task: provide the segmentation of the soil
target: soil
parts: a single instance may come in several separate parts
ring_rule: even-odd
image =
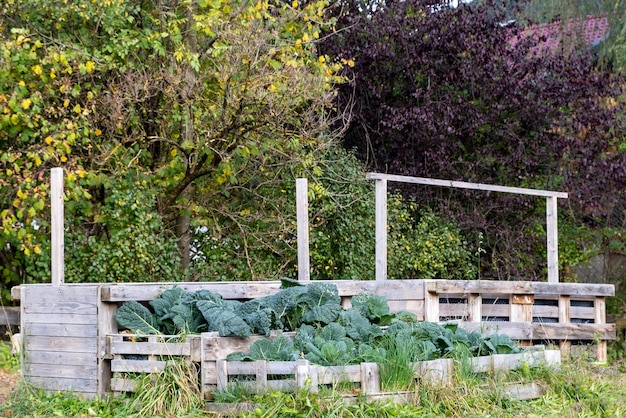
[[[10,370],[4,370],[0,369],[0,404],[6,403],[11,395],[14,391],[17,385],[19,377],[19,372],[14,371]]]

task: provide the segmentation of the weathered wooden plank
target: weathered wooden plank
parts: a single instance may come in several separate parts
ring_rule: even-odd
[[[520,400],[525,400],[536,399],[544,396],[547,392],[546,388],[536,383],[506,383],[502,389],[505,395],[513,399]]]
[[[27,352],[36,351],[54,351],[65,352],[92,353],[97,354],[97,342],[95,338],[67,337],[62,338],[46,336],[33,336],[27,335],[25,340]]]
[[[87,377],[91,377],[95,380],[97,373],[97,365],[95,362],[90,365],[79,365],[51,364],[29,363],[25,363],[25,374],[29,379],[35,377],[65,378],[78,379],[83,379]]]
[[[122,302],[127,300],[148,301],[153,299],[166,290],[174,286],[193,292],[200,290],[207,290],[221,294],[224,299],[250,299],[274,294],[280,289],[281,283],[277,281],[257,281],[253,282],[201,282],[169,284],[163,283],[127,283],[103,284],[101,297],[104,302]],[[323,282],[336,285],[341,296],[350,296],[364,292],[369,292],[386,295],[390,299],[404,300],[417,299],[423,299],[423,280],[390,280],[380,283],[374,281],[344,280],[329,280]]]
[[[266,369],[268,375],[291,375],[295,374],[295,369],[299,363],[294,361],[272,361],[267,363]],[[230,361],[228,364],[228,375],[252,375],[256,374],[256,369],[255,362],[248,362]]]
[[[48,323],[26,323],[26,332],[32,339],[32,336],[44,336],[59,337],[63,338],[68,337],[89,337],[96,338],[98,333],[97,327],[91,324],[86,325],[82,324],[70,324]]]
[[[50,172],[50,193],[51,215],[50,230],[51,228],[51,280],[53,286],[59,286],[64,283],[64,191],[64,175],[63,168],[59,167],[53,167]]]
[[[424,382],[432,383],[443,382],[448,382],[451,378],[454,366],[454,360],[442,358],[434,360],[415,363],[413,365],[415,376],[419,378]]]
[[[189,342],[181,343],[140,342],[122,341],[111,340],[109,344],[109,354],[149,355],[170,356],[191,356],[191,347]]]
[[[38,300],[27,297],[27,299],[23,302],[22,311],[24,315],[31,314],[47,314],[49,317],[49,322],[54,322],[59,323],[60,321],[55,318],[56,315],[61,314],[75,314],[97,316],[97,308],[95,303],[71,301],[67,302]]]
[[[471,293],[508,295],[515,294],[521,295],[526,294],[534,294],[537,298],[541,297],[565,295],[588,296],[592,295],[603,296],[614,296],[614,285],[602,284],[574,283],[553,283],[522,281],[493,281],[485,280],[465,281],[443,280],[429,280],[424,282],[425,287],[425,291],[440,294],[471,294]]]
[[[595,324],[543,323],[532,323],[533,330],[532,339],[537,340],[594,340],[598,339],[603,340],[614,340],[616,337],[614,324]]]
[[[97,317],[96,315],[87,315],[72,313],[50,315],[50,313],[25,313],[21,316],[25,326],[38,323],[42,324],[51,323],[51,322],[59,324],[76,324],[91,325],[97,328],[98,324]]]
[[[424,317],[424,300],[388,300],[388,304],[391,312],[395,312],[406,311],[414,313],[418,318],[418,320],[423,321]]]
[[[363,393],[376,393],[380,392],[380,377],[378,364],[369,362],[360,364],[361,374],[360,382]]]
[[[111,362],[111,372],[127,372],[150,373],[156,373],[165,370],[168,362],[167,361],[149,360],[139,360],[117,359],[113,359]]]
[[[97,393],[97,379],[80,378],[74,379],[68,378],[40,377],[34,376],[28,379],[30,383],[39,388],[51,391],[70,391],[80,393]]]
[[[335,384],[347,382],[360,382],[361,378],[361,370],[360,365],[352,365],[348,366],[318,366],[318,384]]]
[[[606,323],[606,303],[604,297],[597,297],[594,304],[595,316],[595,324],[602,324]],[[605,363],[607,360],[607,341],[602,340],[597,343],[595,348],[596,355],[596,359],[598,362]]]
[[[375,180],[375,278],[377,282],[382,282],[387,280],[387,219],[388,215],[387,210],[387,179],[380,178]]]
[[[12,326],[16,327],[20,325],[20,306],[2,306],[0,309],[0,325]]]
[[[308,182],[306,178],[298,178],[296,181],[296,207],[297,231],[298,277],[298,281],[306,281],[310,280],[309,238],[308,187]]]
[[[529,340],[533,338],[533,324],[522,322],[480,322],[480,323],[460,321],[448,321],[448,323],[457,323],[462,328],[471,332],[473,331],[491,334],[494,333],[503,334],[508,336],[514,340]]]
[[[407,183],[426,185],[466,189],[507,193],[535,196],[567,198],[569,193],[563,192],[549,191],[534,189],[504,186],[485,184],[427,178],[375,173],[366,173],[366,179],[377,180],[384,180]]]
[[[487,318],[492,317],[490,318],[498,317],[500,318],[505,317],[509,317],[510,313],[510,306],[507,304],[483,304],[482,309],[482,317]]]
[[[113,392],[134,392],[137,388],[137,381],[132,379],[120,378],[116,377],[112,377],[110,381],[110,390]]]
[[[243,352],[247,351],[252,343],[257,340],[266,337],[260,336],[251,336],[246,338],[230,337],[221,337],[208,333],[202,333],[202,355],[203,361],[210,360],[224,359],[230,354],[234,352]]]
[[[55,351],[38,351],[34,350],[28,352],[27,356],[25,356],[24,364],[33,363],[54,364],[72,366],[89,366],[98,364],[98,359],[95,353],[89,352],[84,353]]]
[[[97,342],[98,357],[100,360],[98,363],[98,372],[97,376],[98,384],[98,394],[102,396],[111,391],[111,381],[112,375],[110,359],[111,356],[108,354],[109,344],[108,335],[115,334],[118,332],[118,325],[115,316],[117,309],[117,304],[104,302],[102,300],[102,286],[98,288],[97,306],[98,311],[97,320],[97,327],[98,331]]]

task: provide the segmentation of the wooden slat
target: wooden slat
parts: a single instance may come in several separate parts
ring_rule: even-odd
[[[62,338],[45,336],[27,336],[25,342],[26,342],[27,352],[40,350],[41,351],[55,351],[66,352],[89,353],[97,354],[97,342],[95,338],[67,337]]]
[[[31,336],[47,336],[63,338],[68,337],[87,337],[96,338],[98,333],[97,327],[92,324],[85,325],[81,324],[38,323],[37,323],[27,323],[26,326],[27,334]]]
[[[156,373],[165,370],[167,363],[166,361],[148,360],[139,360],[117,359],[113,359],[111,362],[111,372],[127,372],[150,373]]]
[[[122,378],[112,377],[110,381],[110,390],[114,392],[134,392],[137,388],[137,381],[132,379],[128,379]]]
[[[44,323],[52,323],[50,322],[61,324],[76,324],[91,325],[97,328],[98,323],[96,315],[87,315],[72,313],[61,314],[57,313],[51,317],[50,313],[26,313],[22,315],[22,321],[24,322],[24,326],[28,326],[29,324]]]
[[[39,388],[51,391],[71,391],[81,393],[97,393],[97,379],[81,378],[74,379],[68,378],[42,377],[34,376],[28,379],[30,383]]]
[[[473,331],[491,334],[492,333],[504,334],[515,340],[529,340],[533,338],[533,325],[525,322],[482,322],[478,323],[458,321],[449,321],[449,322],[458,324],[462,328],[471,332]]]
[[[522,281],[493,281],[485,280],[465,281],[443,280],[429,280],[425,282],[425,291],[440,294],[462,294],[479,293],[484,295],[485,293],[506,295],[515,294],[521,295],[526,294],[533,294],[538,298],[543,297],[564,295],[579,296],[588,296],[592,295],[601,296],[614,296],[615,291],[614,285],[581,283],[553,283]]]
[[[97,365],[94,361],[91,365],[73,366],[62,364],[50,364],[28,363],[25,366],[25,372],[29,379],[36,377],[83,379],[87,377],[91,377],[95,380],[97,372]]]
[[[396,175],[370,172],[365,174],[367,179],[376,180],[383,180],[407,183],[435,186],[476,190],[497,192],[517,194],[533,196],[568,198],[568,193],[564,192],[548,191],[544,190],[523,188],[476,183],[427,178]]]
[[[361,386],[361,390],[365,393],[376,393],[380,392],[380,380],[379,367],[377,363],[368,362],[368,363],[360,363],[361,372],[361,376],[360,380]]]
[[[28,352],[28,354],[24,360],[25,364],[32,363],[38,363],[58,365],[77,366],[89,366],[98,364],[98,360],[94,353],[89,352],[85,353],[54,351],[37,351],[33,350]]]
[[[169,343],[147,342],[140,342],[118,341],[110,341],[109,354],[121,354],[144,355],[178,356],[190,356],[191,352],[190,343]]]
[[[318,384],[334,384],[346,382],[360,382],[361,376],[361,370],[360,365],[352,365],[348,366],[318,366]]]
[[[603,340],[614,340],[616,337],[614,324],[570,324],[566,323],[562,324],[554,323],[536,323],[531,325],[533,326],[533,339],[538,340],[594,340],[598,339]]]
[[[441,359],[419,362],[412,365],[416,376],[425,382],[435,383],[438,382],[448,382],[451,378],[454,366],[454,360],[442,358]]]
[[[547,392],[546,388],[536,383],[506,383],[502,389],[505,395],[513,399],[520,400],[525,400],[536,399],[544,396]]]
[[[298,178],[296,181],[296,202],[297,224],[297,231],[298,277],[298,281],[306,281],[310,280],[310,268],[309,245],[309,224],[308,201],[308,182],[306,178]]]

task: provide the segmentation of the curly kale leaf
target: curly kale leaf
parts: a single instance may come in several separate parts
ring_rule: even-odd
[[[378,295],[371,293],[361,293],[356,295],[352,299],[352,308],[360,312],[365,317],[375,324],[383,326],[385,325],[389,325],[394,317],[390,310],[386,296]]]
[[[341,300],[336,286],[328,283],[312,283],[307,286],[307,291],[298,297],[298,310],[301,314],[301,322],[308,324],[328,324],[337,320],[339,314],[343,309],[341,306]]]
[[[122,327],[131,330],[135,333],[140,334],[157,334],[159,331],[157,318],[148,308],[136,301],[125,301],[118,309],[115,316],[117,323]]]
[[[307,352],[307,347],[309,343],[313,344],[315,340],[315,329],[313,326],[304,324],[298,330],[294,338],[294,345],[297,350],[301,352]]]
[[[208,326],[208,331],[218,331],[220,336],[224,336],[247,337],[251,334],[251,330],[242,317],[238,315],[235,311],[236,304],[229,301],[225,301],[220,298],[208,300],[200,300],[195,303],[197,307],[207,322]]]
[[[345,310],[340,312],[337,322],[344,327],[348,336],[356,342],[369,342],[382,335],[382,329],[377,325],[371,324],[369,320],[361,314],[358,310],[351,309],[349,310]]]

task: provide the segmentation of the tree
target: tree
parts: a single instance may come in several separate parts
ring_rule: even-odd
[[[376,170],[399,174],[557,190],[569,190],[572,194],[571,205],[579,221],[583,216],[605,216],[609,206],[604,203],[619,196],[625,185],[622,173],[626,164],[624,153],[615,148],[623,131],[622,81],[605,72],[595,70],[593,53],[585,52],[566,55],[559,53],[538,55],[532,51],[538,39],[528,38],[513,42],[517,30],[501,27],[505,15],[489,4],[433,10],[426,1],[388,1],[365,14],[353,9],[338,21],[338,37],[328,39],[325,51],[355,63],[346,70],[351,83],[339,87],[339,107],[352,103],[353,118],[344,138],[344,146],[356,148],[360,158]],[[543,212],[534,200],[438,190],[406,190],[422,204],[430,205],[453,216],[465,231],[473,229],[476,244],[481,232],[491,269],[484,274],[504,278],[512,277],[541,278],[544,264],[542,258]]]
[[[67,171],[67,213],[70,236],[82,245],[95,240],[110,246],[113,233],[130,229],[147,208],[155,208],[160,219],[146,234],[159,234],[164,249],[174,233],[184,270],[190,266],[191,237],[196,227],[219,225],[219,218],[234,207],[215,203],[220,197],[238,195],[236,190],[254,191],[254,184],[279,184],[303,166],[311,165],[317,151],[331,145],[334,135],[329,129],[328,108],[339,65],[316,51],[316,40],[333,22],[324,18],[325,2],[315,1],[304,4],[275,2],[159,0],[136,2],[121,0],[87,1],[9,0],[0,7],[0,93],[2,156],[0,173],[3,275],[6,285],[24,282],[27,274],[44,276],[47,217],[47,169],[62,165]],[[144,279],[162,279],[163,270],[146,271]],[[132,272],[109,279],[132,279]],[[148,252],[134,257],[155,257]],[[119,203],[110,199],[120,195]],[[239,204],[246,200],[234,198]]]

